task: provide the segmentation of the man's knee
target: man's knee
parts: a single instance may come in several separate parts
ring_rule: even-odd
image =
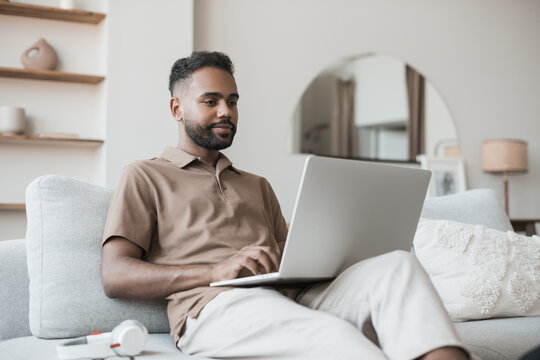
[[[422,268],[415,255],[409,252],[401,250],[397,250],[385,254],[380,256],[379,259],[380,263],[379,266],[383,269],[385,274],[391,277],[394,277],[399,274],[404,276],[408,276],[416,272]]]
[[[381,255],[358,262],[346,270],[347,273],[355,273],[359,271],[364,271],[367,269],[391,270],[391,269],[407,267],[414,267],[419,265],[415,255],[409,252],[401,250],[396,250]]]
[[[406,263],[404,264],[414,263],[417,261],[415,255],[414,255],[410,252],[402,250],[396,250],[385,254],[389,257],[388,258],[397,263]]]
[[[340,275],[339,280],[347,282],[351,281],[353,282],[360,281],[365,286],[373,286],[380,289],[382,285],[392,283],[399,278],[416,276],[418,272],[423,272],[422,268],[415,256],[407,251],[397,250],[361,261],[353,265]]]
[[[388,276],[402,279],[407,284],[409,280],[404,279],[414,279],[421,282],[430,283],[429,278],[425,270],[414,254],[404,251],[395,251],[388,254],[388,258],[389,262],[388,267],[389,269]]]
[[[408,251],[400,250],[396,250],[387,254],[387,261],[392,264],[400,268],[416,268],[420,266],[419,262],[414,254]]]

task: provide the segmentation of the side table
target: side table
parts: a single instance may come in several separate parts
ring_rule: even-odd
[[[527,236],[537,235],[536,228],[536,223],[540,223],[540,219],[538,218],[535,219],[533,218],[529,219],[510,219],[510,221],[515,232],[525,232]]]

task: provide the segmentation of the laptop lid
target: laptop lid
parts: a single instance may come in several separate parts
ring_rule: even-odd
[[[334,277],[348,267],[361,260],[395,250],[410,250],[425,197],[431,173],[425,170],[355,160],[324,157],[310,155],[306,161],[279,272],[282,278],[323,278]]]

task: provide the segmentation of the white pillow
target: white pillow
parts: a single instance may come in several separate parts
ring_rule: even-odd
[[[462,321],[495,317],[526,316],[540,316],[540,236],[529,237],[523,236],[510,231],[504,232],[477,225],[464,224],[446,220],[435,220],[421,219],[414,240],[414,246],[416,255],[426,271],[438,292],[451,318],[455,321]]]

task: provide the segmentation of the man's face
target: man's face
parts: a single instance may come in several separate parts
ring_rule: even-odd
[[[185,130],[190,139],[198,146],[210,150],[219,150],[227,148],[231,145],[235,135],[238,118],[237,102],[239,97],[237,91],[235,80],[227,71],[214,68],[206,67],[195,71],[192,75],[192,80],[188,87],[181,92],[180,99]]]

